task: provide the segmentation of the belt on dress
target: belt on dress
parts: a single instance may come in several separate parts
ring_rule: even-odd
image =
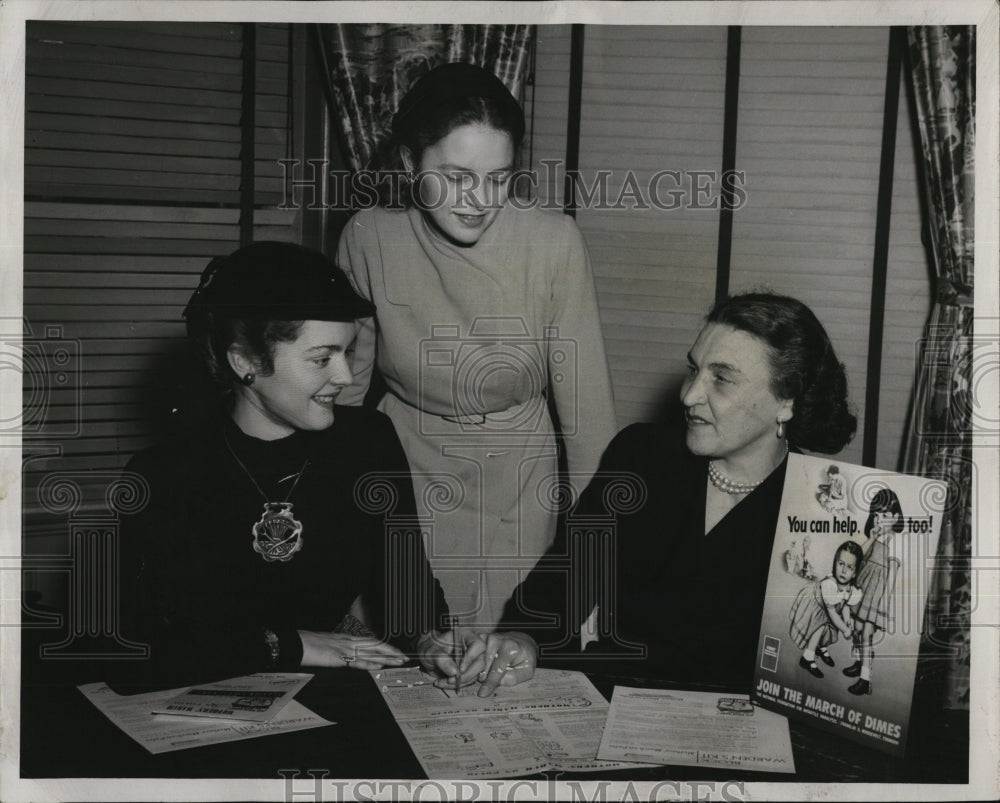
[[[469,424],[482,425],[487,422],[487,413],[478,413],[480,414],[462,415],[442,415],[436,416],[449,423],[462,424]]]
[[[535,396],[522,403],[513,405],[503,410],[480,413],[463,414],[459,413],[451,414],[440,414],[429,412],[391,391],[388,391],[405,405],[426,415],[430,415],[450,423],[465,425],[484,425],[487,421],[494,420],[502,421],[510,418],[526,406],[533,404],[544,403],[544,396]]]

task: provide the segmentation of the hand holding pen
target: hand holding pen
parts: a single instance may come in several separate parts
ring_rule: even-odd
[[[434,631],[426,634],[419,639],[417,646],[417,656],[422,667],[425,671],[437,677],[433,684],[441,688],[462,688],[462,673],[459,667],[464,654],[464,647],[456,630],[444,631],[446,632]]]
[[[537,648],[533,640],[524,633],[508,632],[485,634],[467,633],[463,635],[457,629],[443,633],[437,632],[425,635],[419,642],[418,649],[421,664],[426,671],[439,676],[434,685],[440,688],[457,690],[477,682],[481,684],[477,694],[482,697],[491,696],[499,685],[511,686],[533,677],[537,656]]]
[[[460,668],[463,677],[477,669],[475,677],[481,684],[477,696],[484,697],[492,695],[499,686],[512,686],[530,679],[533,675],[537,659],[537,647],[529,635],[515,631],[481,634],[467,644]]]

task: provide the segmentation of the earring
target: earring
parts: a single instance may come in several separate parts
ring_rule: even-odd
[[[779,440],[785,438],[785,422],[779,419],[776,419],[777,427],[776,436]]]
[[[241,380],[243,385],[248,386],[252,385],[255,380],[255,373],[249,372],[243,376]]]

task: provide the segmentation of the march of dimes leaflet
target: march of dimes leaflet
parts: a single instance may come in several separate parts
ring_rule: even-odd
[[[790,454],[771,559],[752,692],[754,703],[804,721],[901,757],[906,745],[921,632],[946,495],[944,482],[843,463],[829,458]],[[833,564],[845,541],[860,546],[864,557],[847,584],[835,582]],[[839,614],[848,606],[852,620],[869,619],[868,632],[855,620],[852,639],[843,637],[826,612],[826,602],[835,602]],[[817,628],[822,628],[828,662],[817,655],[813,662],[823,677],[817,677],[799,662]],[[870,685],[859,684],[858,646],[865,648],[870,633]],[[843,560],[849,565],[856,561],[856,555]]]

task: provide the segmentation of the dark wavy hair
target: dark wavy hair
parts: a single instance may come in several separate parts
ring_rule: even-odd
[[[864,560],[864,551],[858,543],[853,541],[844,541],[836,550],[834,555],[832,568],[835,573],[837,558],[843,550],[851,554],[856,558],[855,571],[855,578],[860,570]]]
[[[234,344],[238,345],[246,356],[260,363],[259,374],[267,376],[273,373],[275,348],[279,342],[292,342],[296,340],[305,321],[272,320],[261,318],[207,313],[193,326],[189,325],[189,337],[197,354],[216,383],[228,391],[242,383],[242,378],[236,375],[228,361],[228,350]]]
[[[789,444],[811,451],[832,454],[840,451],[855,436],[857,421],[848,404],[846,375],[843,364],[837,358],[825,329],[808,307],[795,298],[764,292],[752,292],[728,297],[717,304],[706,318],[706,322],[727,325],[756,337],[768,346],[771,372],[771,391],[778,399],[793,399],[793,417],[785,424]]]
[[[465,125],[484,125],[508,134],[516,148],[520,145],[524,130],[523,113],[516,113],[509,107],[492,98],[471,96],[458,98],[432,107],[400,131],[394,131],[392,140],[395,147],[406,147],[418,164],[425,149],[435,144],[456,129]]]
[[[275,349],[278,343],[296,341],[306,320],[351,322],[374,314],[374,306],[355,292],[343,272],[322,253],[285,241],[256,241],[243,246],[227,256],[215,256],[204,269],[199,283],[183,313],[188,335],[213,379],[226,388],[233,388],[240,379],[231,368],[228,358],[229,349],[235,344],[245,356],[258,364],[257,373],[268,375],[273,374]]]
[[[391,138],[384,144],[375,160],[375,167],[386,175],[399,174],[406,176],[401,154],[403,147],[411,153],[415,169],[419,167],[424,151],[444,138],[456,129],[466,125],[483,125],[508,134],[513,142],[516,160],[525,132],[525,118],[522,108],[497,79],[485,70],[466,64],[453,64],[439,66],[413,87],[400,103],[400,110],[394,118]],[[382,180],[377,189],[380,201],[385,206],[413,205],[412,188],[408,180],[393,182]],[[450,74],[455,82],[447,80]]]
[[[904,526],[903,515],[900,502],[895,492],[888,488],[880,488],[875,494],[870,505],[870,511],[864,529],[865,535],[869,537],[875,525],[875,516],[879,513],[889,513],[897,515],[897,519],[892,528],[895,533],[903,532]]]

